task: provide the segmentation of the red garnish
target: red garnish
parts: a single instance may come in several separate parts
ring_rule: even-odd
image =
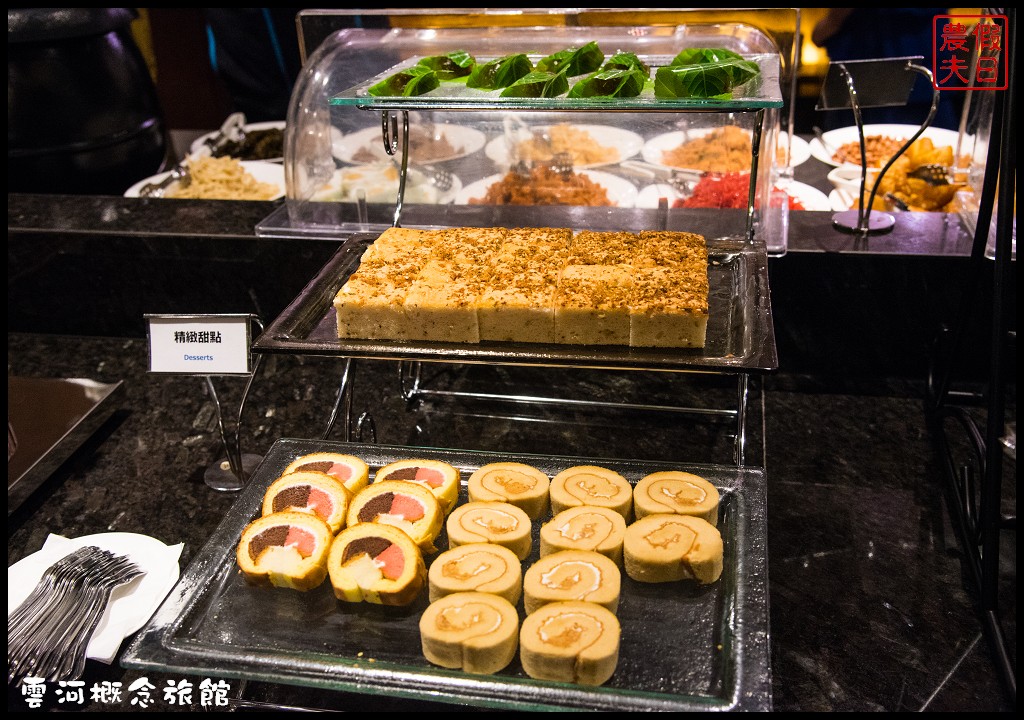
[[[708,173],[699,180],[690,196],[683,200],[676,200],[672,206],[678,208],[747,209],[750,185],[749,173]],[[806,209],[798,199],[790,195],[789,210],[802,210]]]

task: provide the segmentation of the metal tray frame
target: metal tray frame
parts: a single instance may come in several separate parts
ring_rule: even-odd
[[[635,409],[720,416],[735,419],[736,428],[732,462],[738,466],[746,465],[746,444],[751,372],[764,373],[778,368],[768,282],[766,250],[734,238],[719,238],[709,242],[710,314],[707,345],[699,349],[647,348],[499,343],[463,344],[337,339],[333,299],[348,277],[357,269],[361,256],[376,236],[360,234],[351,236],[328,263],[255,342],[254,351],[345,357],[335,404],[322,438],[327,439],[340,416],[345,439],[354,440],[351,412],[353,358],[398,359],[403,399],[411,401],[433,394],[420,380],[420,362],[476,363],[735,374],[737,407],[712,410],[685,407],[639,406]],[[563,398],[487,394],[487,398],[522,403],[571,404]],[[445,395],[477,399],[471,394],[445,393]],[[596,406],[617,404],[590,402]]]
[[[285,310],[255,339],[254,351],[337,357],[521,365],[540,365],[587,368],[735,373],[748,372],[766,373],[778,367],[768,285],[767,256],[764,248],[729,238],[709,240],[710,315],[706,348],[631,348],[623,346],[584,346],[488,342],[477,344],[432,342],[338,339],[333,299],[350,275],[357,269],[361,256],[376,235],[353,234]]]
[[[771,686],[768,624],[766,486],[762,469],[447,450],[280,439],[270,449],[245,490],[144,630],[132,642],[121,663],[131,669],[255,680],[375,695],[384,695],[513,710],[633,710],[638,711],[771,710]],[[351,453],[363,458],[373,470],[398,459],[427,458],[450,462],[463,472],[462,502],[466,499],[465,481],[473,470],[487,462],[512,461],[528,462],[551,474],[580,462],[598,463],[621,473],[634,484],[646,473],[672,468],[698,473],[715,484],[722,496],[718,526],[724,539],[725,567],[720,581],[703,587],[687,581],[649,585],[633,582],[625,573],[618,615],[624,631],[616,673],[600,688],[533,680],[524,674],[517,657],[508,668],[487,677],[432,666],[421,654],[417,620],[427,603],[426,592],[408,609],[336,601],[328,583],[307,593],[248,585],[237,570],[234,553],[242,529],[259,511],[265,489],[294,457],[319,450]],[[533,550],[526,564],[538,559],[540,521],[534,523]],[[448,547],[443,534],[438,547]]]

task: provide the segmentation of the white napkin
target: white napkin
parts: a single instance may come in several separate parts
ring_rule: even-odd
[[[184,545],[168,546],[152,537],[130,533],[107,533],[71,539],[50,534],[41,549],[8,568],[8,614],[18,607],[35,587],[46,568],[79,547],[90,545],[130,558],[146,574],[131,582],[115,589],[86,651],[86,657],[109,664],[113,661],[124,638],[141,628],[150,618],[176,582],[180,574],[179,559]]]

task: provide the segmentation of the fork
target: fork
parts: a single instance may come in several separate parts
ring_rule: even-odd
[[[84,669],[86,648],[106,608],[113,589],[138,577],[143,572],[127,558],[92,546],[86,546],[50,566],[34,590],[9,618],[8,674],[10,682],[20,676],[44,674],[50,680],[61,678],[76,679]]]
[[[54,598],[60,597],[69,584],[74,582],[75,573],[79,573],[83,564],[101,552],[99,548],[92,546],[83,546],[62,558],[48,567],[29,596],[10,614],[8,621],[8,639],[9,645],[18,639],[26,629],[39,622],[39,618],[45,614]]]
[[[127,559],[115,556],[114,563],[106,569],[106,577],[101,578],[97,584],[86,589],[87,598],[83,604],[86,609],[76,627],[74,633],[54,645],[58,651],[55,657],[51,657],[44,669],[49,680],[54,681],[61,679],[78,679],[84,673],[87,648],[106,610],[113,592],[116,588],[131,582],[145,573]]]

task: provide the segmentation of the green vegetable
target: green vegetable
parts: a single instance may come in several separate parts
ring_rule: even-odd
[[[598,97],[634,97],[639,96],[647,79],[647,75],[637,69],[619,69],[603,70],[592,74],[574,84],[569,93],[569,97],[575,98]]]
[[[500,97],[556,97],[568,91],[569,87],[568,82],[564,73],[554,73],[534,70],[501,91]]]
[[[599,69],[604,59],[604,54],[599,48],[596,42],[593,41],[577,49],[567,49],[547,56],[538,61],[535,69],[555,73],[562,73],[571,77],[593,72]]]
[[[655,74],[655,98],[719,98],[730,99],[733,89],[749,81],[760,73],[760,67],[756,62],[732,58],[723,60],[702,62],[685,65],[671,65],[658,68]]]
[[[367,91],[371,96],[414,96],[423,94],[439,87],[440,83],[438,76],[433,70],[421,65],[416,65],[400,71],[369,87]]]
[[[722,48],[692,48],[681,51],[669,64],[672,65],[688,65],[700,63],[712,63],[723,62],[729,60],[743,60],[742,56],[732,51]]]
[[[650,76],[650,69],[648,65],[639,59],[634,53],[628,52],[618,52],[607,60],[601,68],[603,70],[614,70],[618,69],[627,70],[636,69],[642,72],[646,78]]]
[[[462,77],[469,75],[475,63],[473,56],[464,51],[455,51],[448,54],[424,57],[417,64],[434,71],[440,80],[444,81]]]
[[[490,90],[504,88],[519,80],[533,70],[533,64],[525,54],[513,54],[483,63],[474,65],[466,83],[468,87],[486,89]]]

